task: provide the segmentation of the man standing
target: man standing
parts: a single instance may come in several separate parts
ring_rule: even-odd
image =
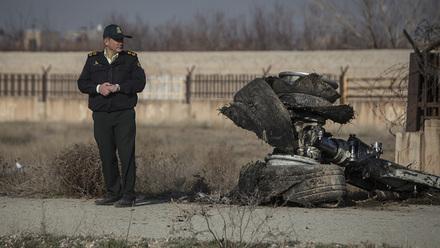
[[[78,80],[78,87],[81,92],[89,95],[88,107],[93,111],[94,129],[94,134],[99,150],[106,190],[106,195],[102,198],[95,201],[97,205],[114,205],[118,207],[128,207],[133,205],[136,198],[134,190],[136,174],[135,155],[135,139],[136,129],[134,108],[137,102],[137,93],[144,89],[146,82],[145,74],[138,60],[136,53],[129,51],[123,51],[124,38],[133,38],[124,34],[118,25],[111,24],[105,28],[103,34],[104,50],[89,53],[83,70]],[[121,164],[121,172],[119,171],[116,150],[118,153]]]

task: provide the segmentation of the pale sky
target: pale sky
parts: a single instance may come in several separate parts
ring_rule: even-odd
[[[68,30],[77,29],[82,26],[95,26],[103,22],[104,19],[112,14],[123,15],[129,20],[134,20],[138,15],[142,20],[154,25],[159,24],[172,19],[179,21],[185,21],[192,18],[197,12],[210,12],[221,11],[229,16],[234,17],[241,16],[249,14],[250,10],[256,6],[265,8],[269,8],[277,1],[281,3],[300,8],[306,0],[278,0],[274,1],[262,0],[124,0],[14,0],[0,0],[1,5],[0,10],[0,27],[12,23],[18,24],[23,23],[29,24],[35,22],[39,24],[48,24],[50,29],[61,30]]]

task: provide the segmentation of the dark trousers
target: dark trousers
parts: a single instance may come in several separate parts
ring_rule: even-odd
[[[102,165],[102,169],[107,193],[113,195],[122,195],[126,197],[134,197],[134,191],[136,175],[135,154],[135,138],[136,134],[135,115],[134,108],[128,110],[109,112],[93,112],[94,128],[94,136],[98,146]],[[121,164],[121,172],[119,171],[116,150],[118,153]]]

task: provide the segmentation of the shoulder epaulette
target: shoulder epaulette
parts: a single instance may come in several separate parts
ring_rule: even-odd
[[[88,55],[89,57],[97,55],[97,51],[92,51],[94,52],[90,52]]]
[[[128,54],[132,56],[137,56],[137,54],[135,52],[131,51],[127,51],[127,55]]]

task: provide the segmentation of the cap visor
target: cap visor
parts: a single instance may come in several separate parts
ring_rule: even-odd
[[[123,40],[125,38],[132,38],[132,36],[130,36],[122,34],[117,34],[110,37],[115,40]]]

